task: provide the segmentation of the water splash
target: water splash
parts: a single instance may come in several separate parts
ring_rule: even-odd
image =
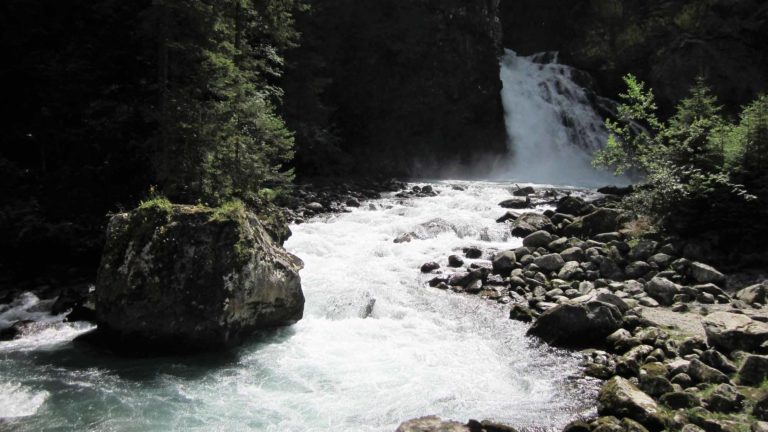
[[[506,50],[501,62],[502,100],[505,112],[505,120],[512,158],[494,173],[496,178],[541,183],[594,187],[609,184],[628,184],[627,180],[594,168],[591,163],[593,153],[604,146],[608,135],[603,123],[603,119],[595,110],[588,93],[577,81],[576,71],[572,68],[558,63],[557,56],[551,53],[543,53],[528,57],[519,56],[511,50]]]

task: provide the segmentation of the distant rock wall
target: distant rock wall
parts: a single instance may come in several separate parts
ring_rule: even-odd
[[[299,172],[337,170],[341,158],[349,169],[363,172],[374,167],[378,171],[406,174],[424,174],[439,170],[450,162],[468,161],[481,155],[506,152],[506,142],[500,98],[499,57],[501,50],[501,27],[497,16],[498,0],[325,0],[313,2],[311,15],[298,18],[297,26],[302,35],[301,47],[288,54],[288,71],[284,80],[286,118],[297,134]]]
[[[686,94],[695,77],[700,74],[705,76],[723,102],[732,110],[749,101],[768,87],[768,51],[765,44],[768,39],[768,2],[754,0],[501,0],[500,13],[504,30],[504,45],[523,54],[546,51],[560,50],[564,62],[593,73],[606,96],[614,96],[623,88],[621,77],[627,73],[634,73],[654,88],[664,109],[669,110],[674,103]]]

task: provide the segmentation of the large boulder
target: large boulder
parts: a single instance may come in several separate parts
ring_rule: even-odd
[[[675,295],[679,294],[681,290],[680,286],[665,278],[661,277],[654,277],[646,284],[645,288],[648,295],[657,300],[660,304],[668,306],[673,304]]]
[[[403,423],[399,426],[395,432],[517,432],[513,427],[486,420],[481,422],[474,420],[470,420],[466,425],[455,421],[449,421],[443,420],[436,416],[427,416],[421,418],[410,420]]]
[[[659,431],[665,429],[665,420],[660,409],[654,400],[648,395],[640,390],[628,380],[617,376],[605,383],[599,393],[598,399],[599,403],[598,410],[600,415],[611,415],[621,418],[628,418],[636,421],[652,431]]]
[[[762,304],[766,304],[766,292],[768,289],[768,282],[763,282],[763,283],[750,286],[742,289],[737,292],[734,297],[739,300],[743,301],[749,305]]]
[[[725,275],[724,275],[713,267],[699,262],[692,262],[689,267],[690,276],[696,281],[702,284],[712,283],[720,285],[725,283]]]
[[[558,213],[576,216],[582,216],[595,211],[595,206],[586,202],[584,199],[568,195],[562,198],[557,202],[556,212]]]
[[[621,212],[614,209],[600,208],[595,211],[582,217],[578,218],[564,229],[564,234],[570,236],[592,236],[603,233],[613,232],[617,231],[620,225],[620,220]]]
[[[554,231],[554,226],[551,220],[547,216],[536,213],[525,213],[521,215],[513,222],[511,230],[512,235],[518,237],[525,237],[535,232],[542,230],[550,232]]]
[[[623,318],[621,311],[614,305],[598,301],[589,301],[576,304],[567,303],[556,306],[544,312],[528,331],[528,335],[535,336],[552,345],[568,347],[586,347],[604,342],[605,338],[620,328]]]
[[[98,329],[92,339],[116,348],[133,351],[191,352],[226,348],[237,344],[257,330],[289,325],[302,319],[304,303],[299,274],[302,262],[273,241],[257,217],[240,206],[228,209],[214,209],[198,206],[161,204],[143,206],[134,211],[113,216],[108,225],[106,243],[97,279],[96,302],[96,318]]]
[[[751,352],[758,350],[763,343],[768,340],[768,324],[756,321],[744,315],[726,312],[716,312],[709,315],[702,320],[702,324],[704,327],[709,345],[713,346],[725,352],[740,350]]]

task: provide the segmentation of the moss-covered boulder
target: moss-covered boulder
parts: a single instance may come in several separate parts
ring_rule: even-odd
[[[102,343],[126,350],[184,352],[221,349],[233,346],[257,330],[292,324],[302,318],[304,301],[299,274],[303,262],[275,243],[256,215],[237,204],[215,209],[198,206],[172,205],[164,200],[154,200],[131,212],[114,215],[108,226],[106,243],[97,279],[96,301],[97,331],[92,337]]]

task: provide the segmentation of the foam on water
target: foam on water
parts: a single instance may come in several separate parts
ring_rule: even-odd
[[[464,421],[470,418],[500,420],[524,429],[553,430],[594,408],[594,385],[572,379],[580,370],[575,356],[542,346],[523,336],[528,326],[507,319],[507,308],[480,299],[430,288],[425,284],[431,276],[419,274],[421,263],[434,260],[445,267],[448,255],[472,244],[487,250],[516,247],[520,244],[496,218],[503,212],[496,204],[510,195],[511,186],[491,183],[462,183],[465,191],[453,190],[448,183],[438,183],[439,197],[414,200],[385,199],[367,203],[350,213],[325,217],[292,227],[294,234],[285,247],[306,261],[301,280],[307,300],[304,320],[291,327],[274,332],[231,355],[213,355],[191,358],[121,359],[67,343],[40,343],[35,351],[0,343],[0,382],[4,386],[19,384],[28,395],[25,412],[36,411],[36,415],[8,420],[17,430],[37,430],[54,427],[75,430],[392,431],[405,419],[432,414]],[[396,245],[392,239],[405,232],[414,232],[419,239]],[[62,334],[84,330],[71,327],[54,330]]]

